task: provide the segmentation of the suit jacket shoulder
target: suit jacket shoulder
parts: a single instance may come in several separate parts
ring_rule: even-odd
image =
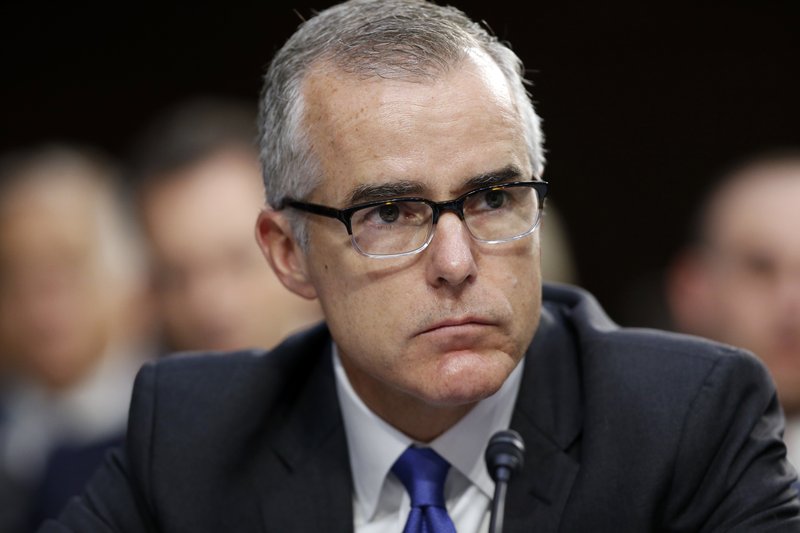
[[[750,353],[694,337],[648,330],[618,328],[588,293],[571,287],[545,286],[542,321],[527,356],[525,387],[521,392],[513,424],[524,429],[534,444],[531,471],[524,473],[539,481],[519,488],[538,500],[518,523],[528,521],[537,513],[553,530],[578,531],[590,526],[593,531],[725,531],[738,528],[748,531],[798,531],[796,492],[791,487],[795,475],[785,459],[781,438],[782,417],[772,383],[763,365]]]
[[[546,286],[540,326],[527,353],[523,379],[511,424],[526,441],[525,467],[508,490],[505,532],[606,531],[800,531],[794,473],[786,461],[781,437],[782,419],[772,384],[763,366],[753,356],[733,348],[690,337],[616,327],[588,293],[568,287]],[[352,532],[352,485],[348,455],[331,365],[329,333],[322,326],[290,339],[270,353],[255,352],[221,355],[187,355],[146,366],[137,378],[126,450],[113,456],[82,497],[45,531],[313,531]]]
[[[330,362],[330,338],[323,324],[287,340],[270,352],[252,351],[229,354],[180,354],[146,365],[137,377],[125,450],[114,455],[94,479],[80,501],[67,508],[58,525],[50,524],[51,531],[313,531],[350,531],[352,527],[350,467]],[[109,522],[101,529],[98,520]]]

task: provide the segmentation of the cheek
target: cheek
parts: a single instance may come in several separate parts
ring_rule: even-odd
[[[746,328],[767,321],[771,313],[772,303],[767,295],[762,291],[751,288],[731,284],[721,289],[718,308],[719,315],[728,324],[731,329]]]
[[[398,279],[369,280],[361,284],[356,280],[339,278],[336,282],[339,290],[328,293],[330,317],[354,331],[361,331],[364,339],[375,337],[390,337],[403,331],[402,325],[409,321],[409,314],[414,313],[414,305],[417,300],[413,295],[412,285],[405,281],[399,275]]]
[[[719,340],[755,351],[763,351],[773,331],[774,311],[759,298],[746,295],[729,293],[727,297],[720,299],[715,315]]]
[[[523,249],[523,253],[514,256],[498,258],[497,262],[484,270],[484,274],[489,280],[490,285],[496,290],[502,291],[512,306],[515,312],[522,315],[530,316],[530,309],[538,309],[541,289],[540,260],[538,246],[534,249]]]
[[[311,279],[323,307],[332,319],[342,319],[341,315],[365,316],[370,319],[385,318],[397,313],[397,309],[402,307],[409,291],[419,289],[425,280],[415,272],[415,256],[402,260],[380,260],[364,257],[353,250],[348,239],[346,243],[336,243],[328,242],[325,248],[319,247],[320,252],[309,256],[307,262]]]
[[[369,265],[357,263],[362,257],[356,257],[354,261],[324,261],[312,272],[312,282],[316,289],[319,301],[330,329],[339,344],[346,339],[352,344],[356,344],[360,350],[374,350],[375,337],[389,336],[391,331],[392,321],[404,314],[397,311],[403,308],[404,302],[399,287],[403,283],[392,278],[374,279],[364,267]]]

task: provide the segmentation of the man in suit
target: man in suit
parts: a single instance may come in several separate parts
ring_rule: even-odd
[[[787,422],[785,437],[790,462],[796,467],[800,464],[800,232],[800,150],[776,150],[754,156],[723,175],[702,205],[692,239],[672,262],[667,287],[668,301],[676,327],[685,332],[701,335],[748,349],[760,357],[772,375]]]
[[[275,56],[265,79],[260,120],[265,183],[270,204],[256,223],[258,240],[277,276],[294,293],[321,301],[326,323],[289,339],[267,354],[252,352],[225,357],[172,358],[146,367],[137,378],[126,450],[114,456],[86,493],[45,531],[438,531],[487,532],[494,485],[482,458],[486,443],[495,431],[511,427],[525,440],[524,466],[509,486],[504,531],[800,531],[797,497],[781,437],[782,419],[771,383],[763,367],[751,355],[703,340],[616,328],[590,295],[578,289],[541,285],[538,227],[545,191],[539,122],[525,91],[517,56],[458,11],[424,2],[354,0],[326,10],[304,24]]]
[[[134,378],[148,351],[144,286],[139,241],[122,196],[115,166],[93,150],[56,144],[5,154],[0,165],[0,354],[6,375],[0,391],[0,532],[9,533],[34,531],[45,518],[55,518],[70,498],[79,494],[110,448],[123,440]]]

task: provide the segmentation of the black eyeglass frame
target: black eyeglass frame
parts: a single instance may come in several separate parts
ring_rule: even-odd
[[[492,184],[473,189],[452,200],[438,202],[422,197],[397,197],[361,203],[342,209],[296,200],[289,198],[284,199],[279,208],[291,207],[306,212],[336,219],[343,223],[352,241],[353,237],[351,219],[353,214],[362,209],[395,203],[412,201],[426,203],[432,209],[431,234],[424,244],[412,251],[395,254],[369,254],[360,249],[354,241],[353,245],[357,251],[363,255],[374,258],[391,258],[414,254],[423,250],[430,242],[440,215],[444,212],[453,212],[464,222],[463,205],[468,198],[483,192],[507,188],[524,186],[532,188],[536,191],[539,202],[539,212],[543,211],[545,199],[549,188],[549,183],[541,180],[534,180]],[[530,230],[518,236],[498,241],[491,241],[479,239],[470,233],[472,237],[481,242],[496,243],[509,242],[525,236],[533,232],[540,222],[540,216]]]

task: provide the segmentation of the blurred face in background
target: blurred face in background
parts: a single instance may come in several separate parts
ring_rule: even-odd
[[[171,350],[215,349],[224,350],[252,347],[272,347],[287,334],[319,319],[317,304],[292,294],[281,285],[265,263],[254,238],[255,221],[263,205],[263,193],[260,170],[256,155],[250,151],[231,149],[217,152],[202,160],[153,181],[142,194],[141,212],[151,247],[155,294],[162,318],[165,338]]]
[[[68,386],[81,378],[103,354],[111,338],[117,333],[124,305],[110,272],[107,243],[101,235],[102,216],[100,212],[102,201],[97,187],[80,176],[66,174],[61,176],[29,176],[5,192],[0,205],[0,337],[11,367],[53,388]]]
[[[678,319],[687,330],[751,350],[763,360],[773,375],[783,407],[790,414],[800,413],[800,163],[792,165],[777,165],[756,167],[737,177],[715,200],[710,209],[706,227],[707,245],[689,268],[685,269],[693,297],[686,298],[682,306],[690,308],[678,313]]]

